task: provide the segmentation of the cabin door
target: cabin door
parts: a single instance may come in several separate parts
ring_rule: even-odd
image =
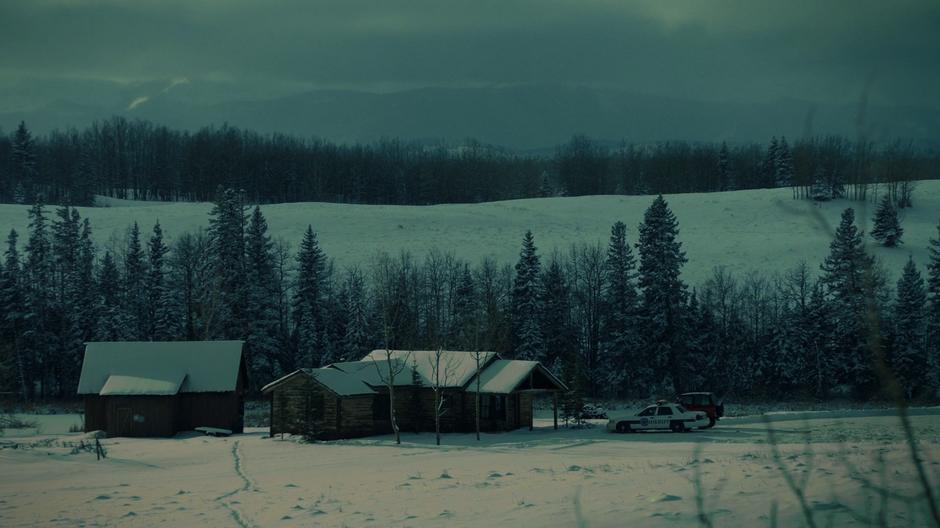
[[[116,411],[115,435],[127,435],[131,434],[132,422],[131,408],[127,407],[119,407]]]

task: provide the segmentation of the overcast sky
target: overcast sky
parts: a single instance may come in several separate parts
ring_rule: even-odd
[[[128,81],[155,80],[221,80],[269,85],[272,95],[294,87],[298,89],[331,87],[382,90],[434,85],[455,86],[526,83],[560,83],[618,87],[635,92],[725,101],[770,101],[784,96],[822,102],[856,102],[867,83],[873,102],[940,107],[940,0],[774,0],[685,1],[549,0],[414,0],[406,2],[383,0],[0,0],[0,76],[10,79],[71,77]]]

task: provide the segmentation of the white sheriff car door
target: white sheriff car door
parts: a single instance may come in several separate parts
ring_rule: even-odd
[[[637,422],[631,426],[639,430],[652,429],[657,428],[656,421],[656,406],[650,406],[637,414],[636,418]]]
[[[657,428],[664,429],[668,429],[670,426],[670,422],[673,418],[675,412],[671,405],[662,405],[657,409],[656,424]]]

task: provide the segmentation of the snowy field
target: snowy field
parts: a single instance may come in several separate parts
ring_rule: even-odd
[[[341,266],[366,264],[379,251],[409,250],[419,257],[432,248],[453,251],[457,256],[476,262],[487,255],[503,263],[515,263],[524,231],[532,228],[541,254],[548,255],[554,248],[565,250],[574,242],[606,242],[611,224],[620,219],[627,224],[629,242],[636,242],[636,229],[653,196],[591,196],[585,197],[531,199],[477,204],[458,204],[431,206],[390,206],[313,203],[279,204],[263,206],[272,234],[297,246],[308,223],[318,232],[323,250]],[[828,252],[831,235],[844,207],[856,207],[858,220],[866,227],[874,213],[874,205],[843,200],[822,204],[792,200],[789,188],[718,193],[673,195],[666,197],[680,224],[680,238],[690,260],[682,272],[688,283],[697,285],[709,277],[714,267],[721,265],[736,273],[759,269],[762,273],[787,270],[803,258],[816,270]],[[169,240],[185,231],[208,226],[209,203],[130,202],[107,199],[101,208],[80,208],[81,215],[91,219],[98,243],[105,248],[122,240],[127,227],[136,220],[147,234],[156,220],[160,221]],[[914,194],[914,208],[903,211],[904,245],[897,249],[875,248],[876,252],[895,273],[911,253],[920,266],[926,263],[927,240],[935,236],[940,213],[940,181],[919,182]],[[16,227],[25,245],[28,206],[1,204],[0,209],[0,234]]]
[[[715,429],[690,433],[607,434],[602,427],[553,431],[548,420],[540,420],[535,430],[486,435],[478,444],[471,435],[444,435],[444,446],[434,447],[432,434],[404,435],[400,448],[388,437],[310,444],[270,438],[260,429],[226,439],[187,435],[171,439],[104,439],[109,458],[98,462],[90,452],[71,453],[71,447],[84,437],[79,434],[43,435],[0,439],[0,525],[5,526],[410,526],[693,526],[697,525],[696,474],[701,482],[703,506],[716,526],[770,526],[772,504],[777,504],[779,526],[800,526],[800,509],[781,476],[778,463],[767,444],[767,425],[745,418],[723,421]],[[854,515],[865,515],[880,505],[871,486],[887,486],[896,494],[914,494],[915,479],[895,416],[822,416],[778,415],[772,425],[780,443],[780,463],[798,478],[808,475],[807,503],[820,526],[859,526]],[[922,408],[912,419],[927,460],[927,469],[936,480],[940,475],[940,410]],[[918,526],[926,521],[921,506],[912,508],[891,500],[885,523],[890,526]]]

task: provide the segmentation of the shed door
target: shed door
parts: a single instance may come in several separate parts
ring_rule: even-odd
[[[116,414],[115,435],[128,435],[131,433],[132,425],[132,417],[131,408],[127,407],[118,407]]]

